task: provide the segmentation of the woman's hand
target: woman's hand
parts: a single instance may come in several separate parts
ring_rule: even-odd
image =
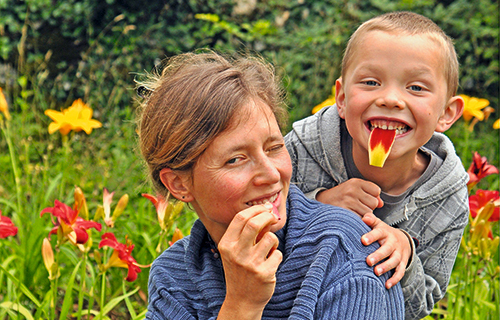
[[[361,217],[368,212],[373,212],[374,208],[379,208],[383,206],[383,202],[380,197],[381,189],[374,183],[362,179],[352,178],[340,184],[333,188],[319,192],[316,197],[317,200],[323,203],[334,205],[348,209],[356,213]]]
[[[407,264],[411,256],[412,247],[406,234],[402,231],[388,225],[371,213],[366,213],[362,220],[374,230],[363,235],[361,240],[364,245],[368,245],[376,241],[382,246],[367,257],[366,261],[369,266],[373,266],[384,259],[388,257],[388,259],[374,268],[375,274],[379,276],[395,268],[395,271],[392,277],[386,281],[386,288],[389,289],[400,281],[404,275]]]
[[[276,235],[269,231],[272,225],[278,222],[278,217],[272,213],[272,204],[267,204],[253,206],[238,213],[233,219],[218,245],[219,252],[223,263],[226,283],[226,296],[220,312],[218,319],[260,319],[264,308],[271,298],[274,292],[276,281],[276,271],[282,260],[282,253],[277,249],[279,241]]]

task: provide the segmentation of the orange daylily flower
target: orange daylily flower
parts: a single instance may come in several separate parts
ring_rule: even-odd
[[[495,129],[500,129],[500,119],[498,119],[494,122],[493,127]]]
[[[10,115],[8,109],[8,104],[4,94],[3,93],[2,88],[0,88],[0,112],[2,112],[5,116],[7,120],[10,120]]]
[[[59,130],[62,135],[67,135],[71,130],[78,132],[82,130],[89,134],[91,133],[93,129],[102,127],[102,125],[99,121],[92,119],[93,110],[80,99],[76,99],[69,108],[65,109],[61,112],[54,110],[46,110],[45,114],[51,118],[54,122],[50,123],[48,130],[50,134],[51,134]]]
[[[479,153],[475,152],[473,156],[473,160],[467,172],[469,177],[468,187],[469,191],[482,179],[487,176],[491,174],[498,174],[499,170],[494,166],[489,164],[486,157],[481,157]]]
[[[112,267],[119,267],[128,269],[128,273],[125,281],[132,282],[137,279],[137,274],[141,272],[141,268],[146,268],[151,265],[140,265],[131,255],[134,246],[129,239],[126,239],[126,244],[119,243],[113,233],[108,232],[102,235],[102,239],[99,245],[99,249],[106,246],[114,249],[112,255],[106,265],[103,266],[104,270],[106,270]]]
[[[10,218],[6,217],[7,216],[2,216],[2,212],[0,210],[0,239],[5,238],[9,236],[14,236],[18,233],[18,228],[14,225]]]
[[[173,234],[171,241],[169,241],[169,246],[171,246],[176,242],[184,237],[184,236],[181,230],[180,229],[176,227]]]
[[[474,117],[481,121],[485,118],[482,109],[488,106],[490,102],[486,99],[472,97],[462,94],[460,95],[464,100],[464,106],[463,117],[465,121],[470,121]]]
[[[53,222],[55,226],[49,233],[49,237],[52,234],[58,234],[59,240],[62,241],[66,238],[74,244],[85,244],[89,238],[89,236],[86,230],[90,228],[94,228],[99,231],[101,231],[101,224],[93,221],[87,221],[77,215],[79,212],[74,210],[67,205],[55,199],[54,207],[48,207],[42,210],[40,215],[42,216],[46,213],[50,213],[55,217],[57,217],[57,222]]]

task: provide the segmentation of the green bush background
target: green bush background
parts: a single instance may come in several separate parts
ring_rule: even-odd
[[[6,141],[0,138],[0,210],[20,227],[17,243],[7,243],[0,251],[0,257],[11,249],[21,259],[13,274],[41,299],[49,284],[40,253],[41,240],[49,231],[48,219],[39,219],[39,212],[57,199],[71,205],[73,185],[80,186],[86,195],[92,213],[101,200],[103,187],[116,192],[117,197],[125,193],[130,194],[130,203],[117,231],[117,237],[122,240],[127,233],[135,244],[134,257],[141,263],[149,263],[154,259],[159,230],[154,207],[139,195],[144,192],[152,193],[136,150],[134,77],[139,73],[150,70],[164,58],[200,48],[211,48],[230,52],[239,51],[259,53],[274,64],[283,78],[288,97],[291,123],[310,114],[313,107],[328,97],[335,80],[339,77],[342,54],[349,36],[363,21],[387,11],[408,10],[423,14],[432,19],[454,39],[461,66],[459,93],[488,99],[498,111],[499,95],[499,14],[498,1],[476,0],[437,1],[431,0],[331,0],[205,1],[183,0],[148,1],[126,0],[24,0],[0,0],[0,86],[7,97],[12,118],[11,125],[17,160],[23,174],[19,183],[22,189],[22,199],[18,199]],[[103,123],[103,129],[97,129],[88,136],[82,133],[72,135],[70,154],[65,154],[59,134],[48,135],[47,128],[51,121],[43,112],[48,109],[60,110],[68,107],[76,98],[82,98],[94,111],[94,118]],[[499,168],[499,131],[490,129],[498,115],[496,111],[487,121],[477,124],[473,132],[465,130],[466,124],[462,119],[446,133],[452,138],[465,167],[469,166],[473,151],[478,151]],[[499,190],[498,176],[489,176],[483,183],[483,189]],[[194,214],[182,215],[177,224],[187,234]],[[136,283],[146,293],[148,272],[147,268],[139,277]],[[120,288],[123,275],[119,269],[112,288]],[[68,259],[77,260],[75,253],[65,252]],[[15,204],[22,203],[22,212],[15,212]],[[133,302],[143,306],[143,298]],[[120,289],[116,289],[111,296],[118,296]]]

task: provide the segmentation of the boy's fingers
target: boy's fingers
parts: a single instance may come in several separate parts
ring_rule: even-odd
[[[396,268],[394,273],[392,277],[386,281],[386,288],[389,289],[393,287],[395,285],[401,280],[405,273],[405,266],[403,262],[396,267]]]
[[[396,267],[396,266],[400,260],[399,254],[398,254],[393,250],[387,246],[382,246],[374,252],[367,256],[366,261],[369,266],[373,266],[375,265],[384,259],[390,256],[392,258],[386,261],[385,261],[383,266],[382,264],[376,267],[378,268],[382,267],[384,271],[390,270],[386,268],[388,267],[386,266],[392,266],[392,268]],[[390,260],[393,259],[398,259],[394,261]]]

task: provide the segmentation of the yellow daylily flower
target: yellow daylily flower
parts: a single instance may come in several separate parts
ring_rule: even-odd
[[[312,114],[314,114],[323,108],[335,104],[336,100],[335,99],[335,86],[336,85],[332,86],[332,93],[326,100],[319,104],[314,107],[312,111]]]
[[[478,119],[480,121],[484,120],[485,115],[482,109],[488,106],[490,102],[486,99],[471,97],[466,95],[462,94],[460,95],[464,100],[464,106],[463,117],[465,121],[470,121],[473,117]]]
[[[8,104],[6,99],[3,93],[2,88],[0,88],[0,112],[2,112],[5,116],[7,120],[10,120],[10,115],[8,109]]]
[[[493,127],[495,129],[500,129],[500,119],[498,119],[494,122]]]
[[[65,109],[61,112],[54,110],[46,110],[45,114],[51,118],[54,122],[50,123],[48,130],[50,134],[51,134],[59,130],[62,135],[67,135],[71,130],[78,132],[82,130],[89,134],[93,131],[91,129],[103,127],[99,121],[92,119],[93,110],[80,99],[76,99],[69,108]]]

